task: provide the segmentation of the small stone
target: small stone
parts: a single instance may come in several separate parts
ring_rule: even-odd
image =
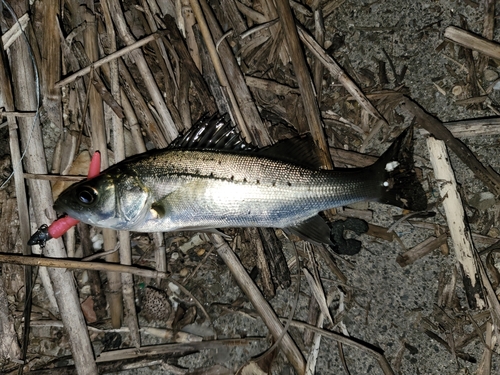
[[[186,268],[184,268],[179,271],[179,276],[184,277],[185,277],[189,274],[189,270]]]
[[[500,235],[500,230],[498,228],[494,227],[491,227],[487,234],[489,237],[498,238]]]
[[[180,246],[179,249],[180,250],[185,254],[187,254],[189,250],[204,243],[205,242],[203,238],[200,234],[195,234],[194,236],[190,238],[187,242]]]
[[[200,248],[196,250],[197,255],[200,257],[201,257],[205,254],[206,250],[204,248]]]
[[[481,192],[473,195],[473,196],[470,200],[469,204],[473,207],[479,210],[485,210],[489,208],[495,204],[495,195],[490,192]]]
[[[490,69],[486,69],[484,72],[484,79],[489,82],[496,81],[494,80],[498,79],[499,75],[497,71]]]
[[[452,88],[452,94],[457,97],[461,95],[463,93],[463,89],[462,86],[458,85]]]

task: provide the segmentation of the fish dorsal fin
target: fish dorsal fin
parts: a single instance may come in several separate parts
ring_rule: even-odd
[[[281,141],[271,146],[261,149],[257,151],[259,155],[288,162],[294,164],[310,169],[317,170],[324,166],[322,160],[319,150],[310,134],[300,136]]]
[[[281,141],[271,146],[262,149],[258,149],[254,146],[246,142],[241,136],[237,128],[232,125],[225,116],[220,116],[217,114],[210,116],[204,116],[184,134],[179,136],[170,144],[169,148],[182,149],[212,149],[232,151],[255,152],[261,156],[284,161],[314,170],[320,169],[323,165],[319,150],[315,144],[310,134],[304,135]]]
[[[226,116],[220,116],[217,114],[210,116],[204,116],[184,134],[178,137],[170,144],[169,148],[186,149],[212,149],[238,151],[251,151],[256,149],[254,146],[246,142],[241,136],[238,130],[227,120]]]

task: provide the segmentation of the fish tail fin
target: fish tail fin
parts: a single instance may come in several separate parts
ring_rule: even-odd
[[[427,196],[415,172],[413,154],[413,127],[409,127],[399,136],[385,153],[381,156],[377,162],[370,167],[370,173],[374,173],[378,181],[381,181],[381,189],[377,201],[414,211],[422,211],[427,209]]]

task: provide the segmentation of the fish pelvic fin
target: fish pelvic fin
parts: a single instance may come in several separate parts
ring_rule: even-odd
[[[403,131],[400,135],[383,155],[379,159],[376,163],[369,167],[369,173],[373,173],[377,176],[377,180],[381,182],[381,187],[380,194],[377,201],[414,211],[423,211],[427,209],[427,196],[419,180],[415,171],[413,153],[413,127],[410,127]]]

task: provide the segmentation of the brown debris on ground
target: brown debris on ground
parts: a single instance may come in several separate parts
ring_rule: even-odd
[[[446,62],[447,76],[432,77],[432,89],[444,97],[454,97],[450,111],[460,108],[477,115],[443,123],[407,85],[408,65],[383,48],[370,62],[349,56],[349,48],[361,56],[371,47],[346,40],[347,30],[335,30],[331,21],[336,12],[355,18],[375,4],[354,5],[347,1],[285,1],[191,0],[13,1],[1,1],[0,107],[0,373],[67,373],[92,374],[145,369],[179,374],[286,373],[309,374],[336,371],[390,374],[446,372],[435,363],[448,359],[456,368],[442,364],[450,374],[473,370],[478,375],[499,373],[500,273],[498,258],[500,176],[491,165],[500,165],[497,151],[500,122],[498,101],[500,46],[495,40],[495,1],[483,0],[477,5],[478,21],[455,15],[454,24],[443,25],[441,17],[415,32],[424,41],[439,29],[441,44],[433,48]],[[100,149],[104,167],[146,150],[165,147],[204,114],[227,113],[246,140],[260,147],[307,132],[322,152],[323,167],[365,167],[377,159],[365,152],[393,139],[406,124],[418,125],[418,171],[431,199],[427,212],[412,213],[363,204],[324,213],[330,220],[366,220],[369,228],[359,238],[367,250],[353,257],[333,255],[325,246],[312,245],[269,228],[227,229],[224,234],[170,233],[139,234],[95,228],[81,223],[59,240],[50,240],[44,249],[27,247],[28,238],[39,226],[56,220],[52,199],[67,186],[83,177],[92,152]],[[493,137],[491,160],[466,145],[465,138]],[[468,191],[454,179],[459,173],[455,159],[480,186],[479,191]],[[361,26],[353,21],[352,33],[390,33],[402,26]],[[401,301],[409,295],[419,294],[430,285],[435,287],[403,310]],[[377,285],[384,279],[423,285],[406,293],[405,285]],[[372,290],[388,294],[385,307],[371,294]],[[390,259],[373,271],[375,262],[383,263],[380,248],[387,249]],[[348,241],[355,231],[344,226],[342,232]]]

